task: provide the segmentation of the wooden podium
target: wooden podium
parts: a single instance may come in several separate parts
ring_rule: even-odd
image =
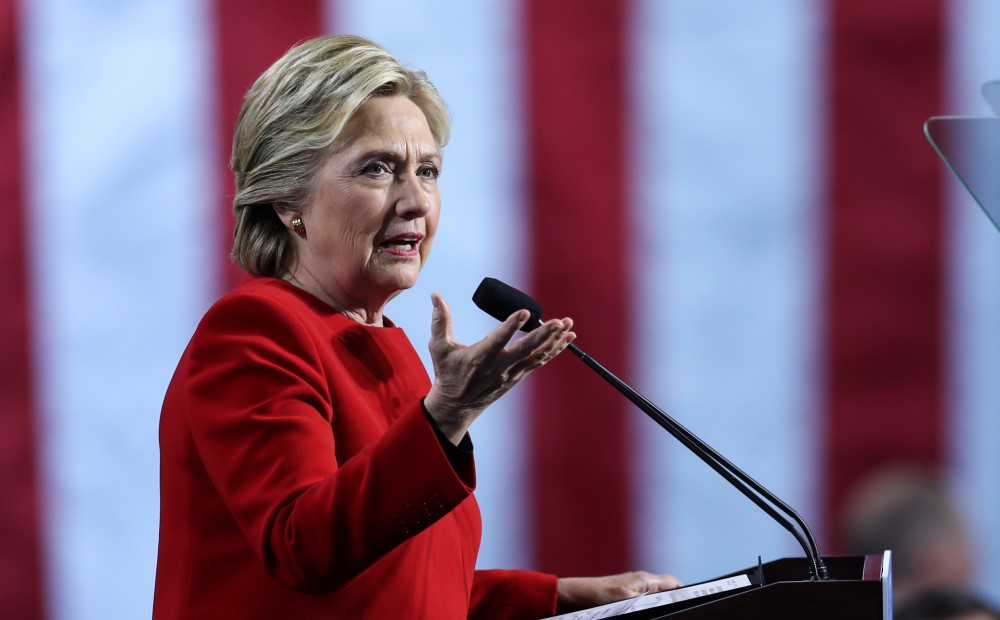
[[[762,564],[733,574],[763,575],[763,584],[739,590],[626,614],[617,617],[630,620],[790,620],[891,620],[891,555],[888,551],[881,555],[824,558],[829,572],[829,579],[822,581],[810,581],[807,558],[786,558]]]

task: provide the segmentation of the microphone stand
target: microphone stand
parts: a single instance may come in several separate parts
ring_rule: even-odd
[[[801,546],[810,563],[810,572],[812,580],[827,580],[829,575],[810,530],[802,518],[784,502],[684,427],[574,344],[570,343],[567,347],[584,362],[662,427],[794,536]],[[473,296],[474,303],[497,320],[504,321],[512,312],[524,308],[532,312],[529,319],[520,329],[529,332],[541,325],[542,306],[528,295],[494,278],[484,278]]]
[[[810,573],[813,580],[828,580],[828,572],[811,532],[803,519],[788,505],[655,405],[574,344],[570,343],[567,348],[657,423],[793,535],[802,547],[810,563]],[[798,525],[798,530],[785,515]]]

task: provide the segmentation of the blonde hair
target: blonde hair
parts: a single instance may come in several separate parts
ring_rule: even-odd
[[[396,95],[408,97],[423,111],[434,139],[443,147],[450,137],[450,121],[444,101],[423,72],[405,67],[393,56],[372,41],[354,35],[333,35],[310,39],[293,47],[258,78],[245,96],[236,127],[230,166],[235,176],[236,190],[233,205],[236,221],[231,255],[245,271],[257,275],[277,277],[288,268],[293,257],[290,233],[275,213],[274,204],[298,210],[310,199],[313,178],[342,129],[357,110],[371,97]]]

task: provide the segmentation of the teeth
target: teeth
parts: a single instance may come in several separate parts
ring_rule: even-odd
[[[400,250],[404,251],[413,250],[420,242],[419,238],[411,237],[407,237],[398,237],[384,241],[381,245],[386,248],[399,251]]]

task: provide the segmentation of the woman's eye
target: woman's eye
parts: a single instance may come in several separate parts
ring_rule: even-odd
[[[432,165],[427,166],[423,167],[417,172],[420,176],[428,178],[436,178],[440,175],[440,171],[437,167]]]
[[[374,175],[378,175],[383,174],[389,172],[389,168],[385,163],[381,162],[374,162],[367,165],[364,169],[364,174]]]

